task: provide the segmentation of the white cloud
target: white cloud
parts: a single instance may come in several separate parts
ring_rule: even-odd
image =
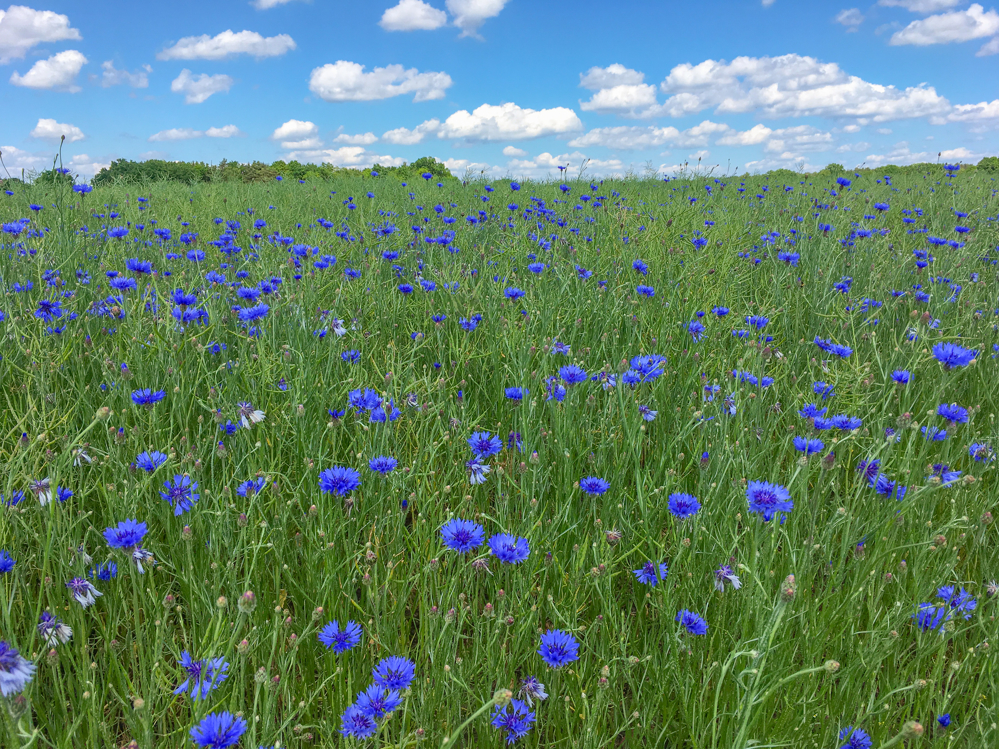
[[[25,6],[11,5],[6,11],[0,10],[0,64],[6,64],[15,59],[23,58],[28,50],[41,43],[71,40],[78,40],[82,38],[78,30],[70,27],[68,16],[49,11],[39,11]]]
[[[281,141],[281,148],[288,150],[300,150],[317,149],[322,147],[322,142],[318,137],[319,129],[313,122],[291,119],[279,126],[270,136],[272,140]]]
[[[353,135],[347,134],[341,134],[336,136],[333,140],[335,143],[339,143],[351,145],[361,145],[359,146],[371,145],[379,140],[377,136],[371,132]]]
[[[216,138],[223,138],[240,137],[244,135],[238,128],[237,126],[231,124],[220,127],[210,127],[205,132],[205,137]]]
[[[889,41],[891,45],[910,45],[923,46],[967,41],[991,36],[999,34],[999,14],[994,10],[985,11],[980,4],[975,3],[965,10],[934,15],[912,22],[908,26],[894,34]]]
[[[379,23],[382,28],[388,31],[434,30],[447,24],[447,14],[443,11],[436,8],[420,0],[400,0],[399,4],[385,10]]]
[[[148,142],[165,142],[195,139],[204,137],[217,138],[227,138],[244,136],[237,126],[231,124],[220,127],[211,127],[204,131],[188,128],[175,128],[158,132],[148,138]]]
[[[542,179],[561,175],[558,166],[568,167],[564,173],[574,177],[585,164],[585,174],[596,177],[611,176],[623,176],[630,166],[618,159],[592,159],[578,151],[557,155],[546,152],[539,154],[532,159],[513,159],[507,163],[507,173],[524,178]]]
[[[580,87],[595,91],[587,102],[580,101],[580,106],[583,111],[594,111],[598,113],[614,113],[641,118],[645,111],[657,105],[655,86],[644,83],[644,73],[616,63],[605,68],[593,66],[585,73],[580,73]]]
[[[585,73],[580,73],[580,87],[592,90],[598,90],[623,85],[636,85],[644,83],[644,73],[626,67],[618,63],[614,63],[605,68],[601,68],[597,66],[592,67]]]
[[[946,161],[965,160],[975,160],[986,154],[977,154],[963,147],[942,150],[936,153],[930,152],[912,152],[907,141],[903,141],[896,144],[892,150],[885,154],[869,154],[864,161],[865,166],[875,167],[887,164],[896,164],[900,165],[917,163],[934,162],[938,160]]]
[[[105,88],[117,85],[126,84],[134,88],[145,88],[149,86],[148,73],[152,72],[152,68],[148,65],[144,65],[142,69],[131,74],[126,70],[118,70],[114,68],[113,61],[109,60],[102,63],[102,70],[101,85]]]
[[[184,37],[173,46],[158,53],[157,58],[163,60],[177,59],[182,60],[219,60],[242,54],[251,55],[258,59],[282,55],[296,48],[294,41],[287,33],[265,38],[258,33],[245,30],[238,32],[227,30],[214,37],[207,35]]]
[[[397,64],[374,68],[370,73],[364,73],[365,66],[352,62],[340,60],[333,64],[327,64],[312,70],[309,86],[310,91],[326,101],[366,101],[390,98],[395,96],[413,93],[415,102],[444,98],[446,89],[452,85],[452,78],[445,72],[420,72],[415,68],[406,69]]]
[[[742,113],[754,111],[769,117],[803,116],[846,117],[868,117],[878,122],[899,119],[938,115],[949,110],[949,102],[937,94],[934,88],[923,85],[903,89],[868,82],[856,76],[847,75],[836,63],[824,63],[811,57],[790,54],[777,57],[739,57],[730,62],[709,60],[696,65],[686,63],[675,66],[660,87],[671,96],[663,104],[646,112],[645,116],[663,115],[682,116],[714,107],[716,113]]]
[[[518,140],[569,133],[582,129],[582,124],[574,111],[565,107],[537,110],[520,107],[511,102],[498,105],[483,104],[470,113],[466,110],[460,110],[448,117],[438,132],[438,137],[479,141]]]
[[[68,166],[72,172],[87,179],[92,177],[101,170],[110,166],[110,162],[94,159],[86,154],[78,154],[69,159]]]
[[[27,172],[36,172],[52,168],[52,153],[48,151],[44,152],[31,152],[7,145],[2,145],[0,149],[3,153],[5,163],[10,172],[19,172],[23,169]],[[108,161],[95,159],[86,154],[78,154],[63,161],[64,166],[70,169],[71,173],[88,179],[101,169],[109,165]]]
[[[947,117],[948,121],[959,122],[979,123],[992,121],[999,122],[999,98],[990,102],[981,102],[977,104],[958,105],[954,106],[953,110]]]
[[[759,144],[765,141],[772,135],[774,131],[762,124],[758,124],[749,130],[745,131],[735,131],[727,134],[716,141],[717,145],[745,146]]]
[[[893,131],[889,128],[880,128],[875,131],[879,134],[884,135],[888,135],[892,134]]]
[[[870,147],[870,143],[866,142],[856,142],[858,143],[844,144],[835,149],[837,153],[848,153],[864,151]]]
[[[925,14],[932,13],[954,7],[963,3],[966,0],[879,0],[878,5],[889,7],[900,7],[915,13]]]
[[[404,127],[397,128],[383,133],[382,140],[388,143],[399,145],[414,145],[423,142],[426,137],[431,134],[436,133],[440,125],[440,121],[436,119],[431,119],[411,130]]]
[[[680,131],[674,127],[663,127],[617,126],[594,129],[569,141],[567,145],[574,148],[584,148],[598,146],[624,150],[642,150],[675,142],[680,135]]]
[[[850,32],[855,32],[863,22],[865,18],[858,8],[851,8],[842,10],[835,16],[835,21],[845,27]]]
[[[66,50],[46,59],[37,61],[23,76],[15,71],[10,78],[10,83],[17,86],[39,89],[61,90],[75,93],[81,90],[75,83],[76,77],[84,65],[88,62],[86,57],[77,50]]]
[[[762,0],[762,6],[766,8],[771,6],[774,4],[775,0]]]
[[[265,10],[269,9],[292,2],[294,0],[251,0],[250,5],[259,10]]]
[[[337,149],[311,149],[290,151],[286,156],[286,160],[294,160],[305,163],[326,163],[339,166],[362,168],[372,166],[376,163],[386,166],[399,166],[404,163],[404,159],[385,155],[379,155],[360,146],[344,146]]]
[[[812,126],[803,125],[773,131],[764,148],[765,153],[778,154],[792,154],[794,159],[806,152],[821,152],[830,150],[835,142],[831,132],[822,131]]]
[[[483,162],[476,162],[466,159],[461,159],[449,158],[443,162],[448,169],[456,176],[463,177],[467,174],[472,177],[488,175],[494,177],[502,176],[503,170],[496,166]]]
[[[70,124],[59,123],[54,119],[49,119],[41,118],[30,134],[31,138],[55,141],[59,141],[64,135],[67,142],[74,142],[82,140],[86,137],[81,129],[74,125]]]
[[[498,16],[509,0],[446,0],[446,6],[454,18],[454,25],[463,30],[461,36],[469,36],[478,37],[477,30],[487,19]]]
[[[523,157],[528,155],[528,152],[522,149],[512,146],[506,146],[502,152],[504,156],[511,157]]]
[[[976,56],[981,57],[999,54],[999,35],[997,35],[983,45],[976,54]]]
[[[222,74],[210,75],[206,74],[192,75],[191,71],[185,68],[171,84],[171,91],[175,93],[181,93],[185,95],[185,103],[190,104],[202,103],[215,93],[228,92],[234,83],[234,79],[227,75]]]

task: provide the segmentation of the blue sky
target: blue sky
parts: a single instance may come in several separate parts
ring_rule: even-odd
[[[940,160],[972,163],[999,150],[999,12],[989,5],[951,0],[881,0],[856,6],[827,0],[743,0],[575,2],[511,0],[264,0],[76,3],[54,1],[0,10],[0,149],[9,172],[47,168],[61,134],[67,137],[63,158],[85,179],[115,158],[235,161],[290,159],[362,167],[436,156],[454,171],[541,178],[557,175],[560,163],[575,173],[588,158],[586,174],[609,175],[652,168],[667,175],[685,162],[718,165],[718,171],[814,168],[833,162],[853,166]]]

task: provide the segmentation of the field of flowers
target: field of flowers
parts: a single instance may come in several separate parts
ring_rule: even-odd
[[[999,208],[995,178],[942,167],[890,178],[881,173],[533,183],[355,177],[320,183],[285,180],[266,185],[12,186],[0,198],[0,384],[0,641],[3,747],[240,747],[416,746],[725,749],[752,747],[993,746],[997,745],[996,502]]]

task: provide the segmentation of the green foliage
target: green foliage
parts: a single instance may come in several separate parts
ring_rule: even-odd
[[[999,174],[999,157],[995,156],[988,156],[990,157],[985,157],[978,162],[977,168],[988,174]]]

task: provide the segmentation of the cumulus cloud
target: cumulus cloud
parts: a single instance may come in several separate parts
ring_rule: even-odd
[[[195,139],[204,137],[217,138],[225,138],[238,137],[244,135],[236,126],[231,124],[220,127],[211,127],[204,131],[188,128],[175,128],[158,132],[148,138],[148,142],[165,142]]]
[[[286,156],[286,160],[295,160],[305,163],[326,163],[338,166],[361,168],[370,167],[376,163],[386,166],[400,166],[404,163],[404,159],[386,155],[380,155],[366,149],[362,146],[344,146],[336,149],[324,149],[320,148],[290,151]]]
[[[901,7],[911,12],[923,14],[934,13],[941,10],[945,10],[961,4],[966,0],[879,0],[878,4],[887,7]]]
[[[281,141],[281,148],[288,150],[317,149],[321,147],[322,143],[318,136],[320,131],[314,122],[291,119],[279,126],[270,136],[272,140]]]
[[[114,66],[113,61],[109,60],[102,63],[102,68],[101,85],[105,88],[117,85],[125,84],[135,88],[147,88],[149,83],[148,73],[152,72],[151,66],[145,65],[139,70],[131,74],[126,70],[117,70]]]
[[[13,60],[23,58],[29,49],[41,43],[81,39],[80,31],[70,27],[68,16],[49,11],[40,11],[24,6],[12,5],[5,11],[0,9],[0,64],[7,64]]]
[[[484,176],[498,177],[502,175],[502,170],[497,166],[491,165],[485,162],[475,162],[467,159],[453,158],[449,158],[443,162],[448,169],[454,174],[458,176],[463,176],[467,175],[471,177]]]
[[[999,34],[999,14],[994,10],[985,11],[980,4],[975,3],[963,10],[929,16],[912,22],[907,26],[893,35],[890,40],[890,45],[910,45],[923,46],[967,41],[992,36]]]
[[[844,26],[848,32],[855,32],[863,22],[865,18],[858,8],[843,9],[835,16],[835,22]]]
[[[175,93],[181,93],[185,95],[185,103],[190,104],[202,103],[215,93],[228,92],[234,83],[234,79],[227,75],[221,74],[212,75],[204,74],[194,75],[186,67],[171,84],[171,91]]]
[[[446,0],[446,6],[454,18],[454,25],[462,30],[461,36],[470,36],[477,37],[479,27],[488,19],[498,16],[509,0]]]
[[[762,6],[766,8],[771,6],[774,4],[775,0],[762,0]]]
[[[281,34],[271,37],[264,37],[258,33],[245,30],[238,32],[227,30],[213,37],[206,35],[184,37],[174,45],[158,53],[157,58],[163,60],[220,60],[243,54],[250,55],[258,59],[282,55],[296,48],[294,40],[288,34]]]
[[[333,140],[333,142],[351,145],[361,145],[359,146],[371,145],[379,140],[377,136],[371,132],[360,134],[338,134]]]
[[[385,10],[379,23],[382,28],[388,31],[434,30],[447,24],[447,13],[419,0],[401,0],[397,5]]]
[[[415,102],[444,98],[446,89],[452,85],[452,78],[445,72],[420,72],[415,68],[406,69],[397,64],[374,68],[371,72],[364,72],[365,66],[352,62],[340,60],[333,64],[329,64],[313,69],[309,84],[309,90],[326,101],[366,101],[383,99],[413,93]]]
[[[585,173],[596,177],[613,176],[623,176],[631,166],[618,159],[593,159],[578,151],[556,155],[547,152],[541,153],[531,159],[511,159],[507,165],[507,172],[518,177],[540,179],[560,175],[559,166],[567,167],[565,174],[575,174],[585,166]]]
[[[423,142],[427,136],[436,133],[440,126],[440,121],[436,119],[431,119],[419,125],[411,130],[404,127],[397,128],[383,133],[382,140],[388,143],[399,145],[414,145]]]
[[[0,149],[3,153],[5,163],[11,172],[23,170],[27,172],[36,172],[52,168],[52,152],[31,152],[8,145],[1,145]],[[91,178],[94,174],[110,164],[107,160],[93,158],[86,154],[76,154],[62,163],[73,173],[87,179]]]
[[[569,141],[568,146],[575,148],[584,148],[599,146],[623,150],[641,150],[675,142],[680,135],[680,131],[674,127],[665,127],[617,126],[594,129]]]
[[[512,146],[506,146],[502,152],[504,156],[511,157],[523,157],[528,155],[528,152],[522,149]]]
[[[799,158],[802,153],[811,152],[821,152],[830,150],[834,144],[834,139],[832,133],[820,130],[812,126],[803,125],[793,127],[774,130],[766,142],[764,152],[772,154],[780,154],[786,158]]]
[[[939,115],[950,110],[950,103],[931,87],[923,85],[902,89],[874,83],[847,74],[835,63],[826,63],[807,56],[790,54],[777,57],[739,57],[730,62],[707,60],[696,65],[685,63],[675,66],[660,87],[670,96],[664,103],[647,111],[644,116],[663,115],[684,116],[712,108],[718,114],[755,112],[768,117],[807,116],[842,117],[867,117],[879,122],[891,120]]]
[[[75,83],[76,78],[83,66],[88,62],[86,57],[77,50],[66,50],[46,59],[37,61],[23,76],[15,71],[10,78],[10,83],[17,86],[39,89],[61,90],[75,93],[81,90]]]
[[[953,122],[980,123],[992,123],[999,124],[999,98],[990,102],[981,102],[977,104],[956,105],[946,119]]]
[[[498,105],[483,104],[470,113],[466,110],[460,110],[447,118],[438,132],[438,137],[476,141],[521,140],[550,135],[564,134],[581,130],[583,125],[574,111],[564,107],[536,110],[521,107],[511,102]]]
[[[999,35],[997,35],[983,45],[975,55],[981,57],[999,54]]]
[[[871,167],[876,167],[888,164],[896,164],[901,165],[917,163],[934,162],[938,160],[946,161],[975,160],[986,154],[977,154],[963,147],[942,150],[936,153],[928,152],[913,152],[905,140],[896,144],[892,150],[884,154],[870,154],[864,158],[864,165]]]
[[[40,118],[35,127],[30,134],[31,138],[54,141],[60,141],[64,135],[66,140],[71,143],[85,139],[85,136],[81,129],[74,125],[68,124],[60,123],[53,119]]]
[[[758,124],[746,131],[733,131],[723,136],[716,141],[718,145],[741,146],[757,145],[765,141],[770,138],[774,131],[762,124]]]
[[[580,73],[580,87],[594,91],[589,101],[580,101],[580,106],[583,111],[594,111],[598,113],[613,113],[641,117],[643,112],[657,104],[655,86],[644,83],[644,74],[616,63],[604,68],[592,67],[585,73]]]

